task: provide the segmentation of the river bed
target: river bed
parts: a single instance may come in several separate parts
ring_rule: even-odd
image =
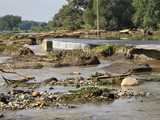
[[[159,120],[160,116],[160,82],[156,81],[145,81],[144,83],[138,86],[131,88],[137,91],[145,91],[149,93],[151,93],[148,97],[142,98],[137,98],[119,99],[110,104],[97,104],[99,105],[91,104],[77,105],[77,108],[72,109],[60,108],[56,109],[50,108],[38,110],[36,109],[26,110],[12,111],[4,112],[5,117],[4,118],[0,118],[2,120]],[[46,79],[51,77],[55,77],[59,79],[57,80],[62,80],[71,77],[77,78],[78,77],[88,77],[96,72],[104,72],[101,68],[105,66],[108,66],[112,63],[109,61],[101,61],[101,64],[97,66],[77,67],[73,67],[53,68],[31,69],[22,69],[14,70],[17,72],[21,74],[35,76],[37,80],[33,82],[40,82]],[[74,87],[54,86],[53,92],[66,92],[69,90],[75,89]],[[0,87],[0,92],[7,92],[9,88],[6,87],[5,83],[3,83],[1,78]],[[0,63],[4,63],[8,59],[10,58],[6,57],[2,57],[4,56],[0,57]],[[43,91],[47,91],[48,87],[43,87],[39,89],[36,90]],[[13,79],[17,77],[18,76],[12,75],[8,75],[6,76]],[[157,72],[154,74],[159,75]]]
[[[154,82],[148,82],[144,84],[133,89],[139,90],[142,89],[149,90],[149,92],[153,93],[150,97],[142,98],[137,98],[119,99],[110,104],[97,104],[99,105],[87,104],[81,105],[74,109],[67,109],[63,108],[59,109],[54,109],[50,108],[43,110],[36,110],[38,109],[31,110],[25,110],[13,112],[6,113],[6,117],[2,120],[159,120],[160,116],[160,89],[160,83]]]

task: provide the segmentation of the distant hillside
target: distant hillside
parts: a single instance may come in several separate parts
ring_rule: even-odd
[[[0,30],[1,32],[12,31],[19,31],[26,30],[24,31],[30,30],[34,31],[33,30],[37,31],[42,29],[46,27],[47,25],[48,24],[44,22],[30,21],[26,20],[22,20],[20,16],[9,15],[5,15],[7,16],[0,17]]]

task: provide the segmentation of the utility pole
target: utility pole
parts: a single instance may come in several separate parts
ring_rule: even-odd
[[[96,7],[97,11],[96,9],[97,13],[97,36],[98,38],[100,33],[99,32],[100,28],[100,24],[99,21],[100,23],[99,19],[100,15],[99,17],[99,0],[95,1],[97,2],[96,6],[98,7]]]

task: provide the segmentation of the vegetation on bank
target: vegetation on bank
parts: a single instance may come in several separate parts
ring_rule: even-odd
[[[63,30],[72,30],[87,29],[91,30],[96,29],[97,25],[97,1],[99,1],[99,25],[101,30],[114,31],[127,28],[134,29],[140,28],[144,29],[145,33],[148,30],[159,30],[160,26],[160,4],[159,0],[66,0],[67,2],[52,19],[48,23],[32,21],[27,21],[29,20],[22,21],[21,17],[19,16],[8,15],[1,17],[0,18],[0,31],[39,31],[37,32],[42,31]]]
[[[92,48],[91,50],[93,54],[100,56],[104,56],[105,57],[113,55],[115,48],[115,46],[111,45],[100,45],[102,46],[97,46]]]
[[[23,19],[19,16],[10,15],[6,15],[1,17],[0,18],[0,32],[4,32],[17,31],[17,32],[22,31],[45,31],[47,24],[48,23],[42,22],[31,21],[25,20],[21,20]]]
[[[159,0],[99,0],[99,19],[100,29],[107,30],[117,30],[127,28],[134,28],[153,29],[159,29],[160,21],[160,4]],[[69,29],[74,30],[83,28],[90,29],[95,29],[97,26],[97,0],[67,0],[67,4],[63,6],[60,10],[54,17],[52,21],[50,21],[48,25],[53,29]]]
[[[14,53],[17,53],[18,51],[21,47],[20,45],[0,45],[0,52],[12,53],[10,54]]]

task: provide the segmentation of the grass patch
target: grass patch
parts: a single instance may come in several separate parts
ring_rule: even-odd
[[[14,34],[16,33],[0,33],[0,39],[3,40],[7,40],[16,35]]]
[[[104,56],[105,57],[113,55],[113,54],[115,50],[115,46],[111,45],[101,45],[99,46],[93,47],[91,50],[93,54],[97,55],[98,56]]]
[[[0,52],[5,52],[3,51],[12,52],[17,52],[20,48],[22,46],[18,45],[0,45]]]

